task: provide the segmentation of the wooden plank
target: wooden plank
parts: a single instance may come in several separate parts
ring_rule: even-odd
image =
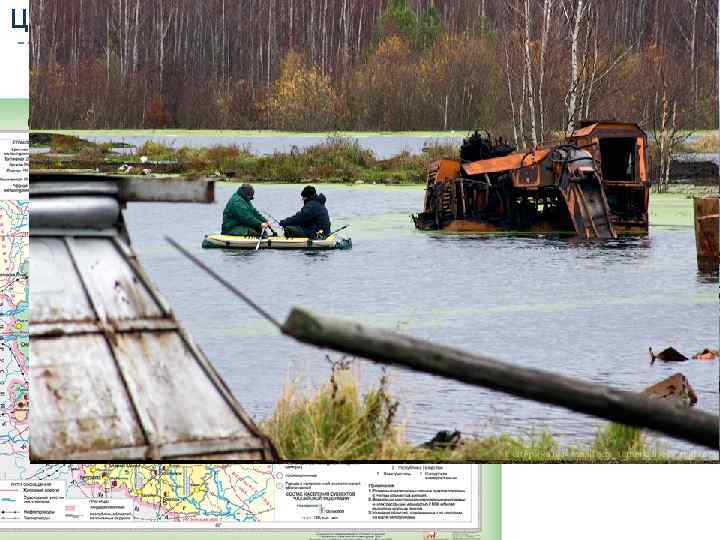
[[[694,197],[694,204],[695,230],[697,262],[699,272],[717,273],[720,265],[720,246],[719,223],[718,214],[720,210],[720,199],[717,197]]]
[[[96,318],[94,312],[77,274],[64,241],[60,238],[33,238],[31,244],[32,258],[30,264],[30,273],[32,280],[30,293],[32,305],[31,315],[33,324],[50,321],[79,320],[92,320]]]
[[[66,321],[58,321],[46,323],[35,323],[34,320],[30,328],[30,334],[31,338],[44,336],[54,337],[94,333],[99,334],[105,332],[107,328],[104,324],[98,321],[84,321],[80,322]],[[177,323],[174,319],[169,318],[165,319],[134,319],[118,321],[113,323],[112,328],[112,332],[135,332],[153,330],[163,331],[180,329]]]
[[[176,444],[234,438],[241,439],[251,435],[213,383],[209,379],[191,352],[176,332],[143,332],[127,334],[117,334],[114,349],[118,364],[124,375],[132,399],[141,416],[150,444],[158,447]],[[256,439],[253,448],[259,443]]]
[[[191,461],[197,461],[215,463],[219,463],[229,461],[234,463],[244,461],[267,461],[268,452],[259,450],[257,451],[248,451],[242,454],[236,453],[222,453],[197,456],[179,456],[176,458],[169,458],[184,462]]]
[[[166,177],[162,178],[142,176],[140,177],[125,177],[120,183],[121,199],[130,202],[180,202],[211,203],[215,202],[214,191],[214,180],[207,178]]]
[[[74,463],[100,463],[104,464],[117,463],[125,464],[138,462],[143,464],[154,463],[159,463],[163,464],[177,462],[177,465],[199,463],[225,463],[232,465],[243,462],[248,462],[268,461],[272,455],[264,448],[254,448],[237,452],[222,452],[197,455],[193,454],[164,456],[160,459],[154,458],[148,458],[149,447],[130,447],[128,448],[119,448],[109,451],[90,453],[78,453],[70,455],[64,460],[41,460],[45,463],[64,463],[68,461]]]
[[[107,451],[120,446],[145,445],[145,440],[104,336],[86,335],[61,338],[33,338],[31,342],[32,372],[32,425],[31,454],[46,459],[62,459],[75,453]]]
[[[636,393],[591,383],[541,370],[516,366],[487,357],[427,342],[387,331],[369,328],[357,323],[316,316],[302,309],[294,308],[283,326],[283,332],[299,341],[392,365],[398,365],[423,372],[450,378],[466,383],[501,391],[520,397],[563,407],[578,412],[589,414],[625,424],[649,428],[675,437],[718,450],[720,433],[718,416],[696,410],[683,410]]]
[[[176,331],[112,334],[112,350],[105,334],[34,338],[32,344],[34,363],[32,460],[73,462],[91,460],[112,461],[135,460],[169,460],[206,459],[200,456],[216,455],[220,459],[232,459],[226,456],[245,456],[240,459],[270,459],[277,456],[269,441],[255,430],[251,420],[236,410],[226,396],[227,389],[209,377],[181,336]]]
[[[114,183],[120,200],[124,202],[178,202],[211,203],[215,200],[214,193],[215,179],[204,177],[191,178],[176,176],[165,177],[151,176],[134,176],[100,173],[90,170],[43,170],[33,169],[30,174],[30,189],[32,194],[67,195],[71,193],[94,191],[93,183],[98,183],[102,192],[106,191],[108,183]],[[33,187],[37,181],[41,184],[38,188]],[[56,183],[55,188],[51,188],[52,183]],[[70,186],[70,191],[62,190]]]
[[[163,459],[184,456],[194,456],[206,454],[219,454],[236,453],[242,450],[255,451],[263,449],[261,440],[253,436],[238,436],[228,439],[213,439],[193,441],[181,443],[174,443],[157,449],[157,453],[162,455]]]
[[[100,318],[106,318],[113,320],[160,317],[165,315],[149,290],[114,244],[102,238],[75,238],[70,244],[81,276]]]

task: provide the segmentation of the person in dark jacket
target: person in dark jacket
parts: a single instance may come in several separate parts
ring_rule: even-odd
[[[325,206],[326,198],[323,194],[317,194],[316,189],[312,186],[306,186],[301,193],[304,204],[301,210],[292,216],[280,221],[280,225],[284,228],[285,236],[289,238],[292,237],[300,237],[314,239],[321,239],[327,237],[331,231],[331,225],[328,212]]]
[[[270,227],[266,219],[253,206],[251,202],[254,197],[254,188],[249,184],[243,184],[231,198],[226,205],[223,213],[222,234],[240,236],[251,236],[256,237]]]

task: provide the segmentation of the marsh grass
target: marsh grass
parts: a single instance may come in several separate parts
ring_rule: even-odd
[[[418,183],[424,181],[426,157],[403,153],[389,160],[378,160],[372,151],[361,146],[357,140],[333,134],[321,143],[301,149],[294,146],[289,152],[277,152],[268,156],[255,156],[248,148],[234,153],[230,147],[213,147],[212,152],[196,150],[180,149],[179,160],[191,170],[198,171],[213,169],[223,172],[232,171],[238,180],[255,182],[292,183],[308,181],[315,182],[351,182],[356,181],[373,182]]]
[[[458,149],[449,144],[435,140],[428,143],[419,155],[404,151],[388,159],[379,160],[372,151],[362,146],[357,139],[335,134],[329,135],[323,142],[303,148],[294,147],[288,152],[276,152],[271,155],[255,155],[249,146],[227,145],[217,145],[206,148],[174,147],[156,141],[147,141],[129,154],[113,154],[114,143],[95,144],[68,134],[33,134],[39,142],[48,139],[52,142],[51,152],[62,154],[75,154],[75,161],[89,162],[114,168],[127,161],[138,161],[142,156],[152,161],[175,162],[187,174],[231,174],[240,181],[283,183],[313,182],[340,183],[354,182],[408,184],[424,183],[429,162],[442,157],[457,157]],[[31,158],[35,160],[42,159],[41,155]]]
[[[422,157],[427,161],[431,161],[441,159],[451,159],[460,160],[460,145],[451,141],[437,139],[433,139],[425,144],[422,149]]]
[[[89,162],[102,160],[104,155],[103,149],[98,146],[88,146],[80,149],[76,154],[76,158],[81,161],[87,161]]]
[[[245,177],[250,180],[266,180],[276,182],[298,182],[308,180],[318,180],[328,182],[346,182],[355,181],[411,184],[424,183],[429,162],[440,157],[456,158],[459,151],[448,144],[432,143],[425,146],[421,154],[414,154],[408,151],[404,151],[388,159],[378,160],[372,151],[361,146],[358,140],[338,135],[331,135],[324,142],[301,149],[294,148],[289,152],[277,152],[270,156],[253,158],[246,156],[241,162],[235,163],[237,177]]]
[[[94,144],[83,140],[78,137],[67,135],[53,134],[50,138],[50,146],[51,152],[58,154],[74,154],[91,146],[95,146]]]
[[[377,386],[371,389],[363,396],[359,389],[356,377],[344,361],[332,363],[330,380],[311,396],[306,396],[300,393],[296,384],[287,384],[272,417],[260,427],[272,439],[282,459],[345,460],[371,459],[367,456],[383,455],[398,443],[399,430],[392,425],[399,404],[389,397],[387,376],[383,376]]]
[[[193,172],[224,172],[232,170],[236,167],[237,163],[243,160],[250,160],[255,158],[248,147],[235,145],[216,145],[206,148],[198,148],[182,147],[175,152],[173,157],[187,170]]]
[[[171,147],[161,143],[148,140],[142,145],[135,150],[135,157],[145,156],[154,161],[176,160],[177,150]]]
[[[504,434],[488,437],[466,437],[456,448],[415,446],[406,439],[403,424],[397,418],[399,403],[390,395],[388,375],[384,372],[379,381],[364,394],[360,390],[359,377],[348,360],[344,359],[337,362],[331,362],[330,380],[309,394],[302,391],[297,383],[287,383],[272,416],[260,424],[260,428],[274,443],[282,459],[291,460],[407,460],[515,462],[663,462],[689,459],[669,454],[660,444],[653,445],[639,428],[611,423],[600,429],[594,439],[587,444],[579,446],[562,446],[547,430],[520,437]]]
[[[720,134],[713,132],[699,136],[693,140],[687,140],[680,143],[676,151],[682,153],[717,153],[720,148]]]

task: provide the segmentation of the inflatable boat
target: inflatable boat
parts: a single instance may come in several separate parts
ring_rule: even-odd
[[[288,238],[281,236],[270,236],[261,238],[244,236],[237,236],[218,234],[205,235],[202,245],[203,248],[217,248],[249,250],[263,249],[306,250],[316,250],[349,249],[352,245],[351,239],[338,237],[332,235],[325,239],[319,240],[314,240],[307,238]]]

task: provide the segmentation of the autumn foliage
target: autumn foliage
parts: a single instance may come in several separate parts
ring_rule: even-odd
[[[164,106],[162,98],[155,96],[150,101],[144,113],[144,125],[150,128],[158,129],[168,127],[170,123],[171,119],[170,115]]]
[[[316,67],[306,65],[303,55],[291,50],[283,61],[278,79],[274,82],[271,92],[260,107],[267,115],[268,123],[279,129],[294,130],[322,130],[335,127],[341,103],[329,77],[321,73]]]
[[[522,146],[546,139],[582,117],[633,120],[652,130],[664,94],[677,110],[678,126],[707,129],[717,125],[716,5],[710,0],[438,0],[246,0],[242,2],[179,0],[31,0],[33,27],[31,35],[31,126],[37,128],[166,128],[321,130],[460,130],[484,128],[511,136]]]

